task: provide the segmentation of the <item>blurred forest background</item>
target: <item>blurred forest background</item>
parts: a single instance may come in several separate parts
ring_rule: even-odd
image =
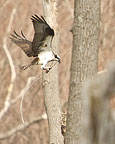
[[[9,37],[11,32],[12,34],[15,29],[18,33],[22,30],[27,38],[32,41],[34,31],[30,17],[34,14],[41,15],[43,14],[42,7],[42,0],[1,0],[0,3],[0,144],[14,144],[12,143],[21,144],[29,144],[34,142],[34,144],[48,144],[48,135],[47,120],[41,118],[39,122],[39,119],[45,112],[43,95],[42,88],[42,72],[39,66],[34,66],[29,68],[25,71],[21,71],[21,66],[26,64],[30,62],[32,58],[29,58],[22,52],[20,48],[10,41]],[[71,61],[72,39],[72,35],[71,31],[73,22],[74,14],[73,15],[74,7],[74,0],[58,0],[58,17],[60,37],[60,50],[59,54],[61,58],[61,63],[59,66],[59,86],[61,101],[62,106],[67,100],[69,89],[70,67]],[[115,61],[115,0],[102,0],[101,4],[100,39],[99,58],[99,62],[98,66],[99,72],[103,70],[108,62],[114,59]],[[22,124],[20,113],[20,98],[25,92],[25,97],[23,103],[23,112],[25,121],[30,121],[34,119],[38,120],[33,122],[28,128],[24,128],[20,131],[11,135],[10,134],[14,132],[10,130],[13,130]],[[39,79],[29,88],[28,88],[35,79]],[[115,108],[115,100],[113,100],[112,103],[113,108]]]

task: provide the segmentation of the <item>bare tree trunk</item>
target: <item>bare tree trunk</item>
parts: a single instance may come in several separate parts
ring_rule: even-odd
[[[88,79],[83,88],[82,94],[83,104],[82,126],[83,128],[81,140],[81,144],[114,144],[115,142],[115,117],[113,114],[112,106],[110,104],[110,100],[114,95],[115,97],[115,61],[114,64],[110,64],[106,72],[104,72],[100,74],[98,74],[89,79]]]
[[[99,30],[100,10],[100,4],[99,0],[75,0],[74,5],[74,16],[73,35],[73,41],[72,60],[71,68],[70,85],[70,90],[68,104],[67,124],[67,131],[65,137],[65,143],[68,144],[80,144],[81,122],[81,114],[82,110],[81,97],[81,90],[83,83],[87,77],[88,77],[96,73],[98,68],[98,52],[99,34]]]
[[[43,74],[43,84],[44,94],[46,110],[48,118],[49,127],[50,139],[50,144],[63,144],[63,137],[61,133],[61,108],[59,94],[58,76],[58,65],[57,63],[48,74],[44,73]],[[43,0],[43,5],[44,15],[47,21],[50,25],[55,31],[55,36],[53,41],[53,45],[52,48],[55,53],[58,53],[59,45],[58,41],[59,41],[58,25],[57,20],[57,4],[56,0]]]

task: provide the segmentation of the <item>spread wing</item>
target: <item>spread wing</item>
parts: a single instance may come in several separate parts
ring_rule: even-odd
[[[35,33],[34,36],[32,44],[32,49],[34,53],[38,54],[42,51],[44,51],[44,46],[46,50],[47,49],[51,47],[50,46],[48,47],[47,45],[50,45],[52,41],[52,39],[54,35],[54,30],[50,28],[50,27],[42,16],[41,17],[41,18],[36,15],[35,15],[31,17],[33,24]]]
[[[21,36],[19,35],[14,31],[14,34],[11,34],[11,35],[10,39],[23,50],[28,57],[31,57],[35,55],[32,50],[32,42],[28,40],[27,40],[22,31],[21,32]]]

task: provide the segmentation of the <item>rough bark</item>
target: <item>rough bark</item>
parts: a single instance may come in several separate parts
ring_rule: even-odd
[[[74,16],[73,35],[73,40],[72,59],[71,69],[70,84],[70,90],[68,103],[67,130],[65,138],[65,143],[68,144],[78,144],[80,143],[81,123],[81,114],[82,110],[81,97],[81,90],[83,83],[87,77],[89,77],[97,72],[98,64],[98,52],[99,34],[99,30],[100,10],[100,4],[99,0],[75,0],[74,5]]]
[[[58,64],[56,64],[51,70],[47,75],[47,73],[43,73],[43,86],[45,102],[46,110],[48,118],[49,129],[49,133],[50,139],[49,138],[50,144],[63,144],[63,137],[61,133],[61,108],[59,94],[58,76]],[[58,29],[57,16],[57,4],[56,0],[43,0],[43,5],[44,15],[47,21],[50,25],[55,31],[55,36],[53,41],[53,45],[52,48],[55,53],[58,53],[59,45],[58,41],[59,37]]]

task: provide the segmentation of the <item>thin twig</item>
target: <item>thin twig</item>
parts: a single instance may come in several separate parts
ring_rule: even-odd
[[[65,55],[64,53],[61,59],[64,59],[66,55],[70,52],[71,48],[69,48],[65,53]],[[54,62],[51,67],[51,69],[58,63],[56,62]]]
[[[6,34],[3,39],[3,48],[8,59],[8,61],[10,66],[11,72],[11,79],[10,84],[8,88],[8,92],[5,100],[4,106],[0,112],[0,120],[2,118],[5,113],[6,113],[9,108],[10,104],[9,102],[11,98],[12,90],[13,92],[14,82],[16,78],[16,74],[15,67],[13,61],[13,60],[7,46],[7,36],[10,32],[11,26],[14,18],[15,12],[16,14],[16,9],[14,8],[11,13],[11,14],[8,26],[6,32]]]
[[[4,140],[4,139],[8,138],[14,134],[22,130],[23,130],[28,127],[32,125],[33,124],[37,123],[43,120],[46,120],[47,119],[47,115],[46,114],[42,114],[42,115],[34,119],[29,122],[25,122],[24,124],[20,124],[20,125],[12,129],[4,134],[0,134],[0,140]]]
[[[30,84],[31,79],[28,79],[28,82],[29,84],[26,88],[21,95],[21,99],[20,108],[21,117],[22,123],[26,122],[24,121],[23,112],[23,103],[24,97],[26,93],[33,85],[34,84],[42,78],[43,77],[37,77],[39,78],[34,81],[32,81],[34,82]]]
[[[27,82],[24,88],[22,89],[21,90],[18,96],[17,96],[9,102],[12,104],[13,104],[17,102],[21,97],[22,99],[22,96],[26,94],[26,93],[30,88],[30,86],[32,82],[36,77],[29,77],[27,80]]]

